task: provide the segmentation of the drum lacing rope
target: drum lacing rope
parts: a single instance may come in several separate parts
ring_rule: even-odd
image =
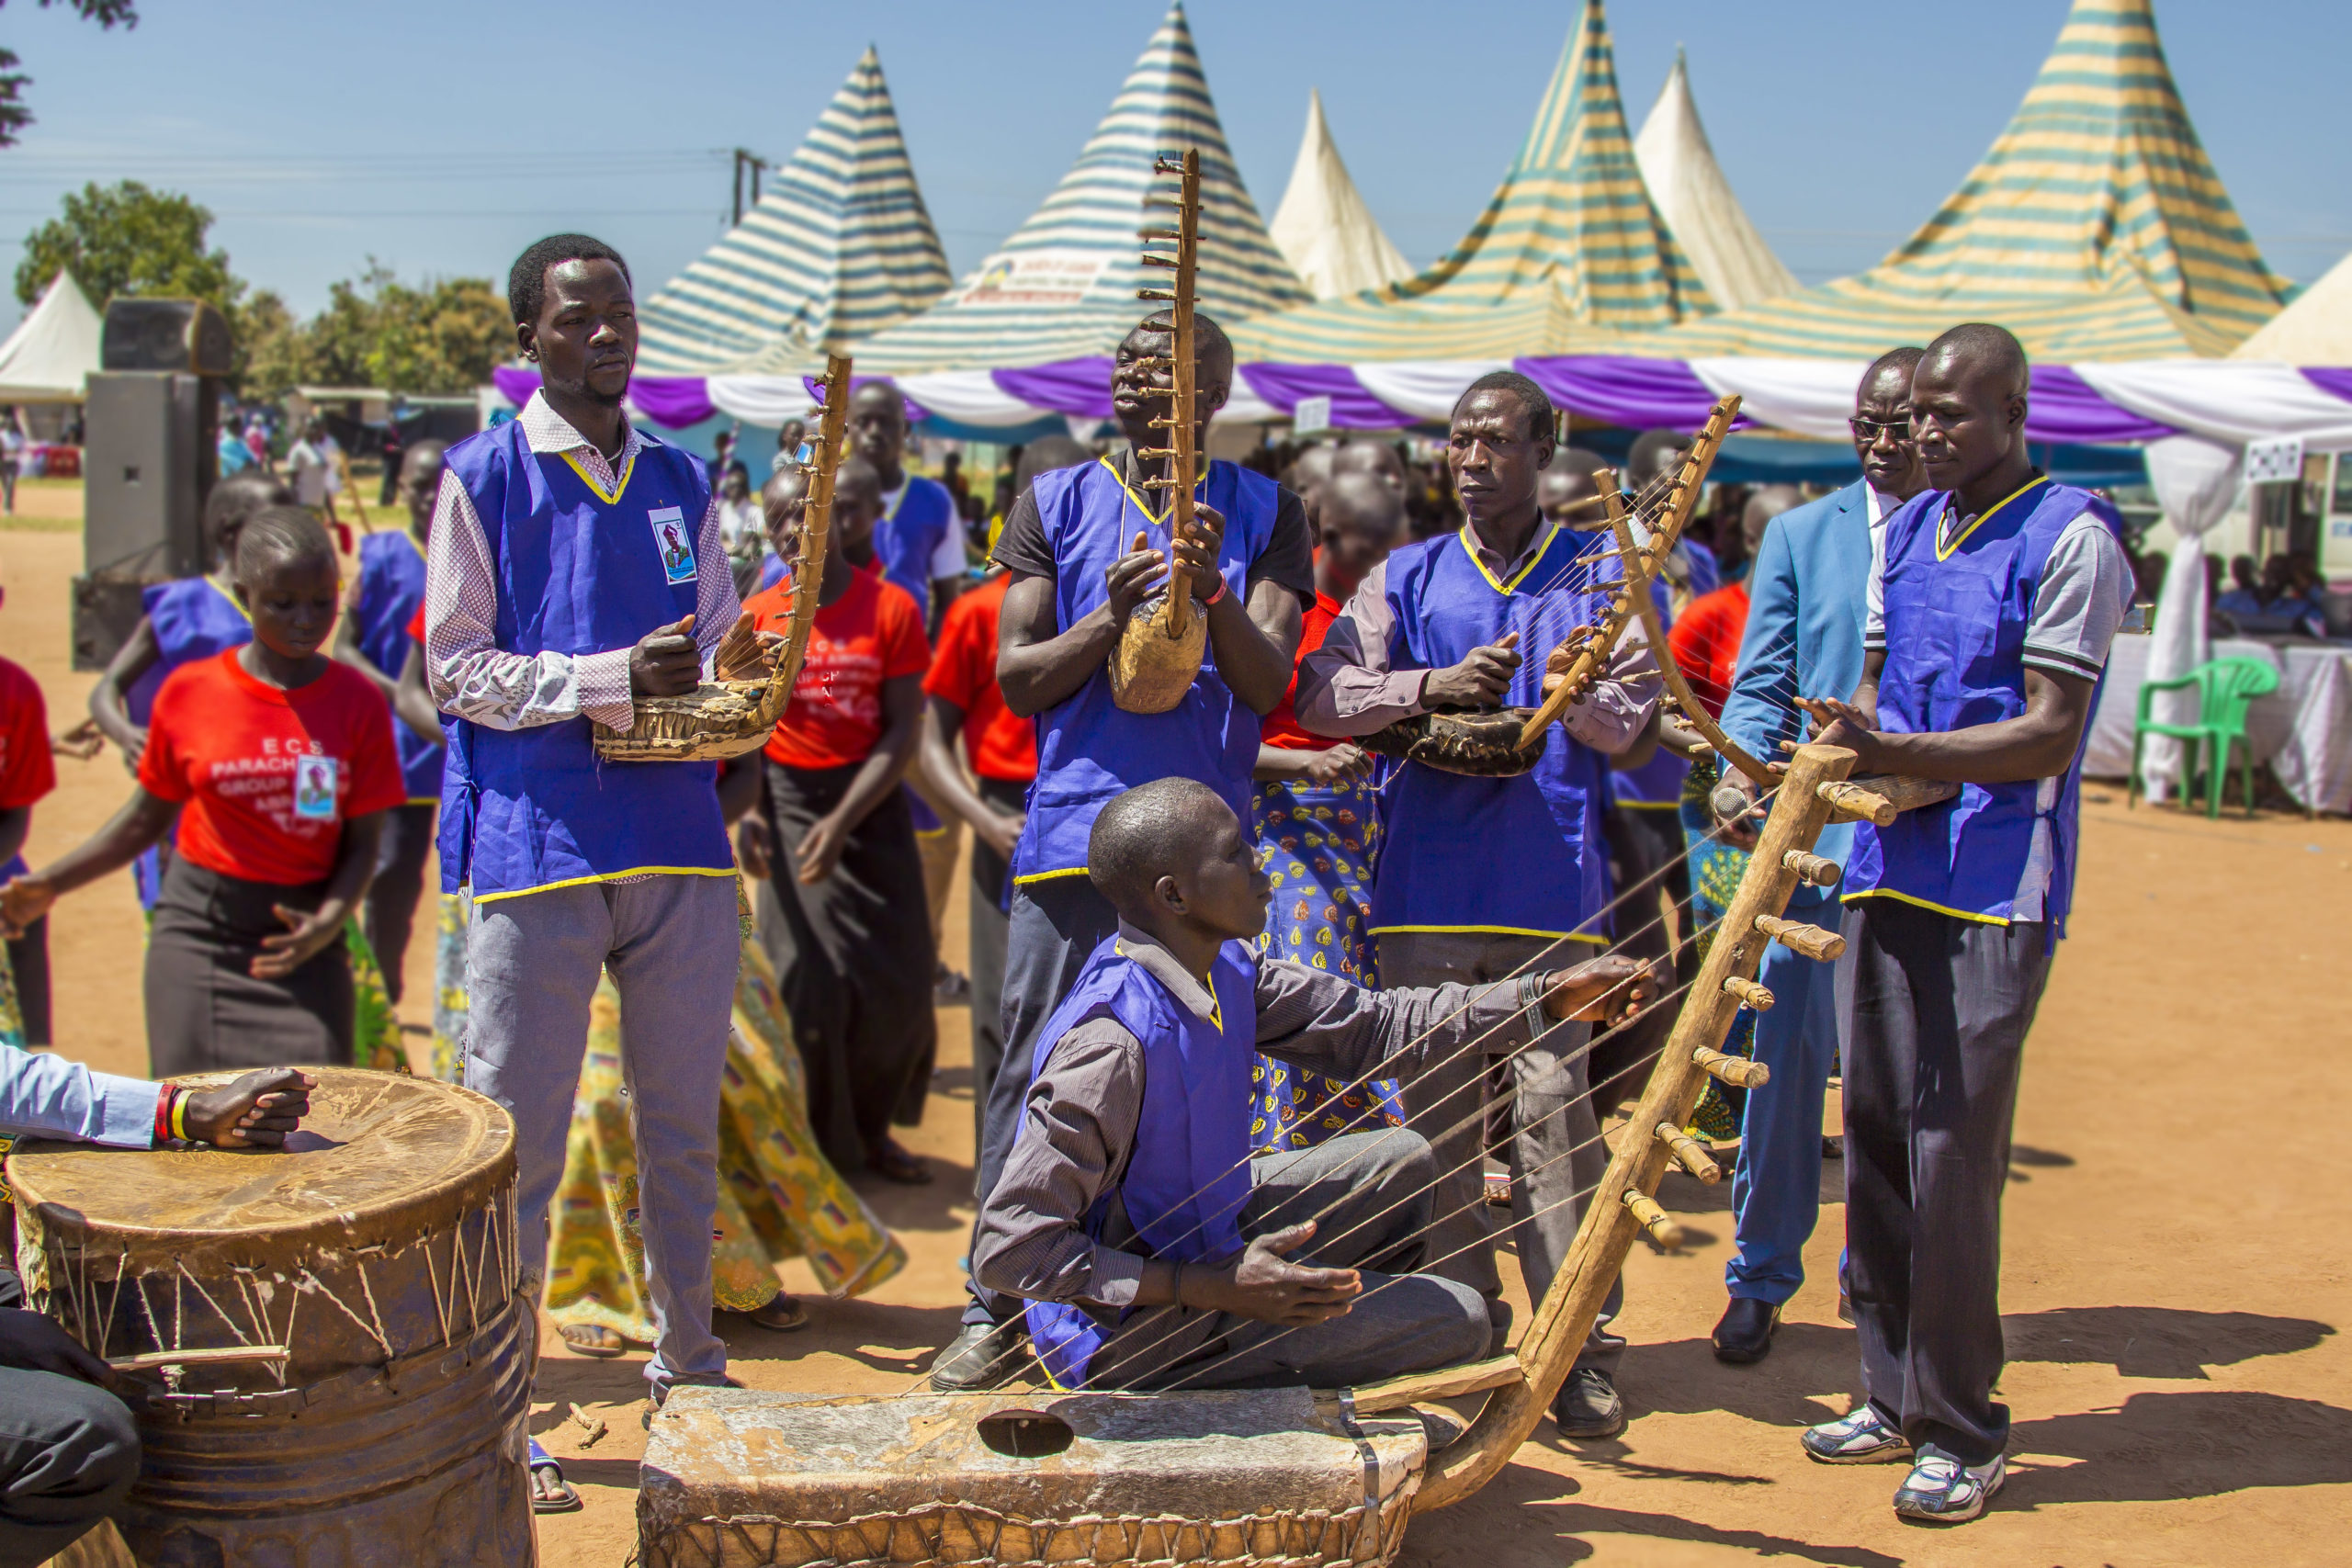
[[[359,1328],[382,1348],[387,1364],[394,1359],[392,1350],[379,1326],[372,1328],[369,1323],[362,1319],[330,1288],[306,1266],[301,1270],[303,1280],[323,1295]],[[364,1265],[361,1269],[363,1283],[365,1280]],[[369,1304],[373,1313],[372,1299]]]
[[[423,1249],[428,1271],[428,1279],[444,1345],[451,1342],[450,1315],[438,1277],[437,1269],[431,1248],[432,1238],[429,1235],[424,1238]],[[455,1268],[453,1263],[453,1286]],[[453,1247],[456,1241],[453,1233]]]

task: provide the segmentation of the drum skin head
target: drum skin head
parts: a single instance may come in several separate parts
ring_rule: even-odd
[[[317,1082],[305,1121],[281,1149],[221,1150],[201,1145],[143,1152],[38,1140],[20,1144],[7,1163],[8,1179],[40,1230],[79,1241],[85,1251],[124,1256],[134,1273],[224,1264],[254,1268],[282,1262],[305,1251],[403,1245],[424,1230],[443,1228],[514,1179],[514,1125],[506,1111],[482,1096],[435,1080],[354,1069],[307,1067]],[[190,1087],[213,1088],[240,1075],[216,1072],[175,1079]]]

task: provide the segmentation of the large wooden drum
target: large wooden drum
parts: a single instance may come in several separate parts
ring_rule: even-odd
[[[126,1371],[145,1452],[124,1531],[139,1562],[175,1568],[339,1568],[534,1562],[525,1442],[536,1314],[519,1292],[513,1121],[488,1099],[439,1082],[349,1069],[316,1068],[311,1114],[281,1151],[120,1151],[51,1143],[21,1144],[6,1164],[21,1219],[17,1259],[29,1302]]]

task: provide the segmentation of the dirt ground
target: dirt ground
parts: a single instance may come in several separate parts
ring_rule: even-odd
[[[1799,1453],[1797,1428],[1847,1409],[1854,1348],[1835,1314],[1834,1271],[1842,1210],[1826,1206],[1774,1353],[1757,1368],[1723,1368],[1707,1350],[1729,1241],[1727,1191],[1678,1178],[1660,1194],[1689,1238],[1671,1257],[1638,1247],[1629,1265],[1623,1389],[1634,1419],[1621,1440],[1571,1446],[1542,1433],[1483,1495],[1412,1531],[1404,1556],[1425,1568],[1549,1568],[1563,1562],[1697,1564],[1771,1556],[1834,1565],[2342,1563],[2352,1502],[2352,1356],[2334,1320],[2352,1310],[2345,1240],[2352,1220],[2352,1143],[2329,1133],[2330,1106],[2352,1099],[2352,1039],[2342,1012],[2344,933],[2352,930],[2352,825],[2274,815],[2251,822],[2123,807],[2119,787],[2090,789],[2078,908],[2029,1049],[2008,1201],[2004,1306],[2010,1362],[2001,1389],[2016,1417],[2010,1483],[1987,1518],[1952,1532],[1901,1525],[1887,1507],[1897,1470],[1821,1468]],[[910,1250],[911,1267],[866,1299],[811,1303],[812,1327],[787,1337],[722,1317],[738,1376],[760,1389],[876,1393],[908,1387],[954,1328],[972,1147],[967,1014],[945,1009],[933,1109],[909,1143],[933,1160],[940,1179],[929,1189],[865,1188]],[[551,1568],[612,1568],[629,1557],[639,1430],[640,1358],[608,1363],[570,1357],[550,1332],[533,1425],[586,1496],[582,1512],[540,1520],[541,1561]],[[102,1068],[143,1071],[139,920],[127,875],[74,897],[52,919],[60,1045]],[[91,678],[67,671],[66,581],[80,561],[74,489],[27,487],[27,522],[0,534],[0,649],[41,679],[58,730],[79,719]],[[61,759],[61,791],[39,809],[29,854],[38,864],[92,829],[121,803],[127,780],[111,752],[87,764]],[[612,1433],[589,1448],[562,1414],[572,1401],[606,1419]],[[411,953],[409,1017],[425,1019],[429,951]],[[948,932],[951,961],[962,951],[961,896]],[[797,1263],[786,1284],[811,1290]]]

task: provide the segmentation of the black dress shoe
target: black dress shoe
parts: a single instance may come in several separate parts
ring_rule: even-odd
[[[1000,1386],[1024,1364],[1025,1328],[1021,1317],[1001,1325],[976,1324],[964,1326],[956,1338],[937,1354],[928,1374],[932,1389],[947,1393],[983,1391]]]
[[[1715,1358],[1729,1364],[1750,1364],[1759,1361],[1768,1354],[1781,1314],[1781,1306],[1754,1298],[1732,1297],[1713,1333],[1713,1346]]]

